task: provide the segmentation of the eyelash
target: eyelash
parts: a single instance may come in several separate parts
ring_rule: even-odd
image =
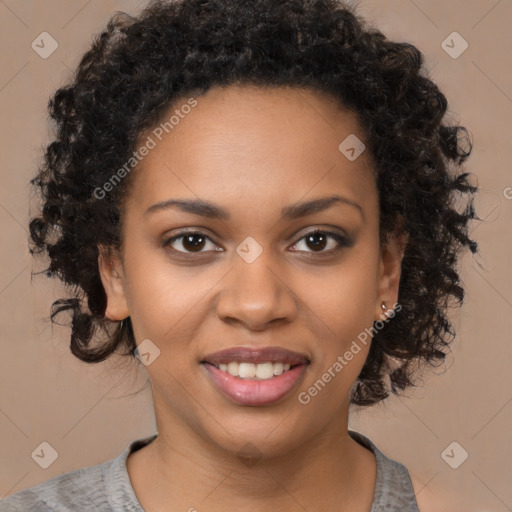
[[[324,255],[329,255],[342,249],[352,245],[352,241],[348,238],[337,233],[317,228],[304,234],[298,241],[292,245],[295,246],[306,237],[317,234],[322,234],[334,239],[338,245],[336,248],[317,252],[313,251],[296,251],[299,252],[304,252],[315,255],[317,257],[321,257]],[[213,243],[214,243],[212,239],[204,233],[197,231],[183,231],[178,234],[166,240],[163,245],[166,247],[170,246],[175,241],[183,238],[186,236],[198,235]],[[207,251],[191,252],[174,250],[176,249],[170,249],[174,252],[184,255],[193,255],[192,257]]]

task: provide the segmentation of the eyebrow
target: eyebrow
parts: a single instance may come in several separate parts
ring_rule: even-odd
[[[166,210],[175,206],[182,211],[188,213],[209,218],[224,220],[228,220],[232,217],[229,212],[223,208],[208,201],[197,199],[171,199],[154,204],[146,210],[145,215],[151,213]],[[337,195],[323,197],[304,202],[300,202],[284,207],[281,211],[281,215],[284,220],[293,220],[323,211],[337,204],[343,204],[351,206],[358,210],[364,221],[365,218],[362,207],[357,203],[347,198]]]

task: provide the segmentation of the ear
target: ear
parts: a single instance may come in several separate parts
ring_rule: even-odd
[[[121,259],[113,249],[99,246],[98,266],[101,280],[107,296],[107,304],[105,316],[111,320],[115,321],[119,321],[129,316],[128,306],[126,301],[124,277],[123,269]]]
[[[393,233],[389,235],[388,239],[382,245],[380,253],[378,276],[378,293],[374,316],[376,320],[384,320],[390,317],[385,315],[386,311],[392,313],[393,308],[398,300],[398,293],[401,274],[401,265],[408,238],[406,234]],[[382,303],[386,305],[386,310],[381,307]]]

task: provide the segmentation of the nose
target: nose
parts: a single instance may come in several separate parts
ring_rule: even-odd
[[[273,262],[271,256],[268,251],[264,251],[255,261],[249,263],[236,254],[234,255],[233,268],[222,282],[223,286],[219,294],[217,302],[217,315],[222,321],[232,324],[239,324],[252,331],[262,331],[268,328],[270,323],[288,323],[293,321],[297,314],[297,298],[293,290],[293,286],[289,279],[289,274]]]

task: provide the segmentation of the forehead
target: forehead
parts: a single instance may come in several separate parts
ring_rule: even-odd
[[[213,88],[202,96],[184,97],[176,101],[163,117],[161,123],[141,135],[139,146],[152,139],[151,148],[133,172],[134,181],[130,201],[140,208],[146,208],[155,202],[164,201],[172,197],[188,198],[201,197],[218,203],[241,202],[248,205],[255,201],[262,205],[266,203],[278,206],[295,202],[303,196],[338,192],[358,201],[373,200],[375,186],[371,164],[366,150],[352,162],[340,151],[339,146],[347,137],[355,137],[363,143],[365,137],[355,114],[341,105],[334,99],[317,91],[288,87],[270,88],[246,85]]]

